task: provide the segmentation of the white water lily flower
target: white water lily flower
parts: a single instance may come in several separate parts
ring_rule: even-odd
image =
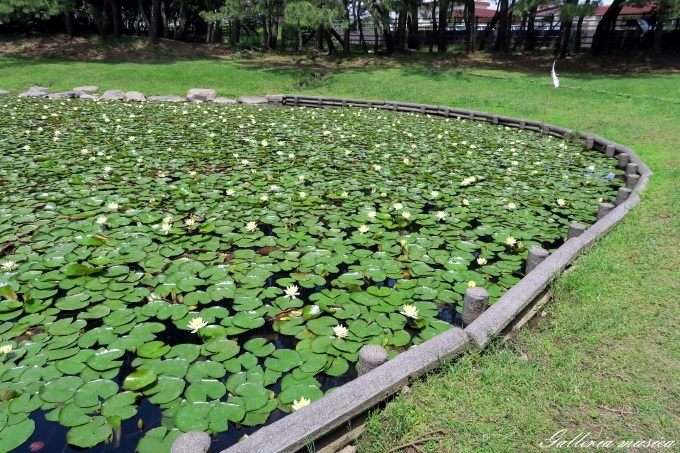
[[[595,166],[592,166],[592,165],[588,167],[588,170],[593,171],[595,170]]]
[[[557,203],[560,206],[564,206],[566,203],[567,202],[563,199],[559,199],[558,198]]]
[[[292,407],[293,410],[296,411],[310,404],[312,400],[307,399],[303,396],[298,402],[298,400],[294,400]]]
[[[347,198],[348,196],[348,192],[344,191],[343,191],[340,196],[343,198]]]
[[[246,159],[242,159],[241,162],[244,165],[249,165],[250,163],[250,161]]]
[[[267,202],[269,199],[267,195],[263,195],[260,197],[260,201],[263,202]]]
[[[209,324],[208,323],[204,321],[202,317],[197,317],[193,319],[188,323],[188,327],[192,329],[190,333],[197,333],[201,328],[205,327]]]
[[[404,158],[403,161],[403,163],[408,165],[410,163],[410,159],[408,158]]]
[[[431,197],[435,198],[439,196],[440,192],[435,190],[434,190],[430,192]]]
[[[257,228],[257,223],[253,221],[246,223],[246,229],[250,232],[254,232]]]
[[[15,261],[10,260],[3,262],[2,267],[3,271],[5,271],[9,272],[15,269],[18,265]]]
[[[165,178],[167,175],[167,173],[163,171],[159,171],[157,174],[158,177],[161,178]]]
[[[297,299],[297,296],[300,295],[298,286],[296,285],[291,285],[285,288],[285,293],[284,297],[286,298],[290,298],[293,300]]]
[[[370,211],[366,213],[369,218],[375,218],[377,216],[377,212],[375,211]]]
[[[383,192],[379,195],[383,198],[386,198],[387,197],[387,193]]]
[[[231,196],[233,196],[235,194],[235,190],[231,188],[226,190],[226,195]]]
[[[374,170],[376,171],[380,171],[382,167],[379,165],[374,165]]]
[[[559,80],[555,71],[555,62],[553,62],[553,64],[551,72],[552,81],[555,88],[558,88],[559,86]]]
[[[12,350],[13,348],[11,344],[5,344],[1,346],[0,347],[0,354],[9,354]]]
[[[302,191],[300,192],[299,193],[299,197],[303,199],[307,197],[307,193],[303,191]]]
[[[119,207],[119,205],[115,202],[110,202],[107,206],[108,209],[112,211],[117,211]]]
[[[408,245],[408,244],[407,240],[403,239],[400,242],[400,244],[402,248],[406,248]]]
[[[195,220],[192,218],[188,218],[183,222],[188,226],[193,226],[195,224]]]
[[[96,223],[101,225],[105,223],[106,223],[107,219],[108,221],[107,217],[102,215],[103,216],[99,216],[95,221]]]
[[[305,176],[304,174],[300,174],[299,176],[298,174],[298,178],[300,181],[304,181],[305,180]]]
[[[113,170],[114,169],[110,166],[105,166],[103,169],[104,172],[109,172]]]
[[[268,146],[268,144],[267,140],[262,140],[261,143],[262,146],[264,147]]]
[[[403,311],[399,312],[404,316],[409,317],[413,319],[418,319],[418,311],[415,306],[407,304],[403,306]]]
[[[514,210],[516,208],[516,204],[511,202],[512,203],[510,203],[505,207],[510,210]]]
[[[403,209],[403,207],[402,203],[400,203],[396,202],[398,203],[393,203],[393,207],[397,210],[399,210]]]
[[[448,214],[444,211],[439,211],[435,214],[438,220],[439,221],[443,220]]]
[[[30,150],[31,146],[30,148],[30,145],[25,145],[22,149],[26,150],[26,151]]]
[[[468,283],[468,287],[474,287],[476,286],[476,282],[474,280],[470,280]]]
[[[163,223],[161,226],[161,230],[167,234],[171,230],[172,226],[171,224],[167,223]]]
[[[404,219],[409,219],[411,216],[411,214],[412,213],[404,211],[406,212],[402,212],[402,214],[401,214]]]
[[[295,154],[291,153],[287,156],[291,159],[295,159]]]
[[[347,337],[349,333],[348,328],[340,324],[337,325],[332,328],[337,338],[343,338]]]
[[[358,229],[359,232],[363,235],[363,234],[368,232],[369,231],[369,227],[364,224],[362,224]]]
[[[477,260],[476,260],[478,264],[479,265],[481,266],[486,264],[487,263],[487,259],[480,257],[481,258],[477,258]]]
[[[510,236],[505,239],[504,243],[509,246],[513,246],[517,244],[517,240],[514,237]]]
[[[167,216],[163,219],[163,223],[170,224],[173,222],[173,217],[171,216]]]
[[[465,197],[462,201],[462,203],[464,206],[468,206],[469,204],[469,200],[466,198]]]

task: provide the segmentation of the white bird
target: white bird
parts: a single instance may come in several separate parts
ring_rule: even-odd
[[[555,62],[553,62],[553,64],[551,72],[552,79],[554,87],[557,88],[559,87],[559,80],[555,71]]]

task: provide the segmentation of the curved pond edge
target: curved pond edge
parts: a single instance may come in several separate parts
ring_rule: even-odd
[[[315,446],[314,451],[335,451],[354,439],[355,435],[348,436],[356,426],[361,424],[366,412],[401,390],[412,381],[441,364],[469,350],[484,348],[528,307],[544,297],[546,288],[583,251],[590,247],[598,237],[607,233],[622,220],[628,211],[640,202],[639,194],[647,185],[652,172],[638,157],[633,150],[599,136],[581,133],[577,136],[569,129],[537,121],[451,107],[398,102],[309,96],[286,94],[266,96],[267,104],[310,108],[341,107],[369,108],[418,113],[449,118],[458,118],[529,130],[567,140],[583,141],[586,148],[602,152],[608,157],[618,160],[617,168],[626,169],[627,188],[620,188],[616,198],[616,205],[601,202],[597,221],[578,236],[568,238],[565,243],[539,264],[469,325],[463,329],[455,327],[407,351],[340,387],[304,408],[260,429],[256,433],[220,453],[256,453],[293,452]],[[171,451],[190,453],[207,451],[206,444],[197,441],[196,433],[186,433],[176,440]]]

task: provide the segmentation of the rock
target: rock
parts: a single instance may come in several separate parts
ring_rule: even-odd
[[[121,90],[108,90],[104,92],[104,93],[101,97],[102,100],[124,100],[125,98],[125,92]]]
[[[238,98],[238,103],[249,105],[259,105],[268,104],[268,102],[267,98],[263,97],[251,96],[242,96]]]
[[[186,97],[188,101],[193,102],[202,102],[213,101],[217,96],[216,90],[210,89],[205,89],[195,88],[189,90]]]
[[[49,89],[44,87],[37,86],[33,86],[26,92],[21,93],[20,92],[19,97],[31,97],[46,98],[48,95]]]
[[[72,90],[86,93],[90,94],[98,92],[100,88],[96,86],[84,86],[80,87],[77,87]]]
[[[95,95],[85,94],[81,94],[79,99],[95,100],[99,99],[99,97]]]
[[[224,104],[236,104],[236,102],[235,100],[224,97],[216,97],[212,102]]]
[[[59,99],[73,99],[78,98],[80,97],[80,93],[76,91],[65,91],[67,92],[63,92],[53,93],[48,95],[48,98]]]
[[[9,95],[10,93],[9,91],[5,90],[0,90],[0,95]]]
[[[144,94],[140,92],[133,91],[125,93],[125,99],[129,101],[135,101],[137,102],[146,101],[146,98]]]
[[[170,452],[173,453],[209,453],[211,446],[211,440],[209,435],[200,431],[190,431],[180,435],[173,443]]]
[[[183,96],[172,95],[169,95],[165,96],[151,96],[147,98],[148,101],[163,102],[186,102],[186,98],[182,97]]]
[[[282,104],[283,102],[283,95],[267,95],[266,98],[269,104]]]

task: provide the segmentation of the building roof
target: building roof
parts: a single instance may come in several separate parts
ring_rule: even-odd
[[[642,15],[643,13],[650,12],[652,9],[657,7],[657,4],[655,2],[651,2],[643,7],[624,6],[620,12],[618,16],[625,15]],[[610,5],[604,5],[606,6],[601,6],[596,9],[594,14],[597,16],[602,16],[609,9]]]

